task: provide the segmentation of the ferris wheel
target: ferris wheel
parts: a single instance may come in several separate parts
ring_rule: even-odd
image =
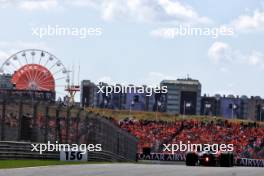
[[[68,75],[68,71],[61,61],[59,59],[49,52],[37,49],[26,49],[28,50],[23,50],[16,53],[12,55],[6,60],[4,62],[0,68],[0,74],[4,75],[11,74],[11,82],[17,90],[26,90],[47,91],[52,91],[52,92],[56,91],[58,86],[66,86],[69,81]]]

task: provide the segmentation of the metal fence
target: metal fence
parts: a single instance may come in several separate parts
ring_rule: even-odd
[[[15,100],[5,99],[0,101],[0,133],[1,141],[21,141],[41,143],[46,143],[49,141],[52,143],[59,142],[57,143],[78,144],[101,144],[104,152],[109,152],[128,160],[136,160],[137,142],[139,141],[134,136],[121,129],[110,120],[93,113],[84,111],[83,109],[76,107],[68,107],[58,104],[35,101],[26,102],[22,100]]]

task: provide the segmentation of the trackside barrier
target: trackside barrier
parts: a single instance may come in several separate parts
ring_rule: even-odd
[[[264,160],[258,159],[241,158],[240,158],[237,158],[235,162],[237,166],[241,166],[256,167],[264,167]]]
[[[0,101],[0,141],[20,141],[36,143],[54,143],[58,142],[60,144],[101,144],[103,151],[107,151],[112,153],[111,156],[115,155],[114,160],[124,160],[121,158],[126,158],[126,160],[136,160],[137,146],[138,140],[136,137],[119,127],[114,119],[90,112],[88,112],[78,106],[70,107],[57,103],[53,103],[37,101],[33,101],[29,102],[21,100],[8,99],[4,99]]]
[[[185,160],[185,154],[181,153],[176,154],[172,154],[156,153],[152,153],[148,155],[142,154],[143,153],[138,153],[137,155],[137,159],[140,160],[160,161],[180,161],[184,162]],[[235,165],[238,166],[255,167],[264,167],[264,159],[259,159],[241,158],[236,158],[235,161]]]
[[[59,160],[59,152],[43,152],[43,154],[39,154],[39,152],[33,152],[31,151],[32,147],[31,144],[33,143],[23,142],[4,141],[0,141],[0,160],[9,159],[55,159]],[[120,162],[130,162],[133,160],[129,160],[124,157],[120,156],[122,155],[117,155],[111,152],[107,151],[103,151],[99,152],[88,152],[88,161],[99,161]]]
[[[176,154],[172,154],[158,153],[152,153],[149,155],[147,155],[140,153],[138,154],[137,155],[137,159],[140,160],[150,160],[167,161],[185,161],[185,154],[180,153]]]
[[[43,152],[43,154],[39,154],[38,152],[32,152],[31,150],[32,148],[31,143],[23,142],[2,141],[1,141],[0,144],[0,159],[58,159],[59,157],[58,153],[54,152]]]

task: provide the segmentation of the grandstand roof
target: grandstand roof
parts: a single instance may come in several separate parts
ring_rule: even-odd
[[[199,81],[194,79],[188,78],[184,79],[170,80],[165,80],[161,81],[162,84],[166,84],[164,83],[171,84],[182,84],[197,85],[201,85]]]

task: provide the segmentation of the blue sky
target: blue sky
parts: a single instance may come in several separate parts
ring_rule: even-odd
[[[42,0],[36,1],[0,0],[0,19],[1,23],[0,36],[0,59],[1,63],[10,55],[22,49],[31,48],[43,49],[49,51],[58,57],[68,67],[74,63],[75,67],[80,61],[81,69],[80,79],[89,79],[95,82],[102,80],[112,83],[133,83],[138,85],[145,84],[149,85],[157,84],[163,79],[169,79],[184,78],[189,74],[191,78],[198,79],[202,84],[202,92],[212,95],[218,93],[222,94],[249,95],[259,95],[264,97],[264,84],[263,80],[264,66],[264,1],[255,0],[235,1],[224,0],[220,1],[204,0],[200,1],[190,0],[81,0],[73,1],[69,0]],[[162,33],[153,36],[153,31],[176,27],[180,25],[187,25],[191,27],[219,27],[224,25],[234,29],[234,35],[215,38],[208,36],[195,36],[168,38]],[[69,27],[102,27],[102,35],[83,39],[71,36],[49,36],[41,38],[32,35],[32,27],[39,27],[47,25]]]

